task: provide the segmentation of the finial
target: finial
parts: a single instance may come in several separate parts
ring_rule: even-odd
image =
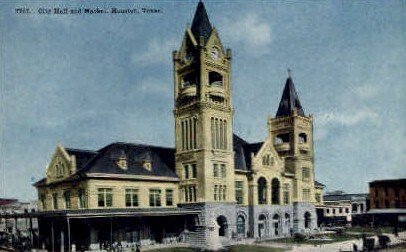
[[[288,78],[291,78],[291,69],[289,68],[287,69],[288,73]]]

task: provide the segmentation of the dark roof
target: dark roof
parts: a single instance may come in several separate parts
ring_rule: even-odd
[[[97,152],[93,151],[76,149],[68,148],[66,148],[67,153],[70,155],[74,155],[76,158],[76,165],[77,170],[79,170],[83,168],[93,157],[97,155]]]
[[[321,187],[325,187],[325,185],[317,181],[314,181],[314,185],[317,186]]]
[[[177,177],[175,173],[175,166],[174,155],[175,151],[173,148],[169,148],[146,145],[142,145],[127,143],[113,143],[97,151],[97,154],[77,173],[99,173],[116,174],[139,175],[159,176],[172,177]],[[127,160],[127,169],[120,168],[117,164],[118,159],[124,156]],[[143,164],[146,160],[150,160],[152,165],[151,171],[144,168]]]
[[[298,115],[304,116],[304,111],[300,103],[298,95],[295,89],[294,84],[291,77],[288,77],[283,92],[282,97],[279,104],[278,110],[275,117],[279,117],[290,116],[293,109],[297,109]]]
[[[401,178],[399,179],[393,179],[377,180],[370,182],[369,183],[370,186],[393,186],[406,187],[406,178]]]
[[[355,198],[361,198],[361,197],[366,199],[370,196],[367,194],[327,194],[329,195],[324,195],[323,198],[324,201],[345,201],[343,200],[349,201],[353,200]]]
[[[203,37],[206,42],[212,31],[212,27],[210,22],[205,8],[203,2],[200,1],[198,4],[192,24],[191,29],[191,30],[197,41],[199,41],[199,37]]]
[[[12,204],[18,203],[18,200],[16,199],[4,198],[0,198],[0,206],[2,206]]]
[[[177,178],[175,171],[175,149],[171,148],[147,145],[140,144],[124,143],[118,142],[106,146],[96,151],[83,150],[68,148],[66,150],[69,155],[76,155],[77,169],[76,173],[60,182],[81,179],[85,178],[87,174],[91,173],[104,174],[133,175],[140,175]],[[251,154],[257,154],[264,142],[254,143],[249,143],[233,133],[233,141],[235,154],[234,158],[236,170],[251,171]],[[117,161],[123,157],[127,159],[127,168],[123,169],[118,166]],[[150,160],[152,165],[151,171],[144,168],[143,164],[146,160]],[[34,183],[34,186],[41,186],[46,184],[46,177]]]
[[[251,143],[251,144],[247,142],[235,134],[233,134],[233,144],[235,154],[234,158],[235,168],[237,170],[247,170],[245,171],[251,170],[251,154],[257,154],[263,144],[263,142],[255,143]]]

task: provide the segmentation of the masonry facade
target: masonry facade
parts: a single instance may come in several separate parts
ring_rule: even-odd
[[[56,222],[61,232],[58,242],[43,240],[51,247],[81,243],[91,249],[101,248],[103,241],[113,242],[118,240],[145,244],[149,241],[163,242],[167,239],[182,236],[183,241],[202,247],[217,249],[234,239],[247,237],[266,238],[289,236],[297,232],[310,232],[317,228],[317,217],[314,204],[322,204],[323,186],[315,181],[313,139],[313,119],[311,115],[305,115],[291,77],[287,78],[276,116],[267,118],[268,136],[262,142],[249,143],[233,133],[233,116],[231,72],[232,52],[223,47],[217,30],[211,25],[203,3],[199,2],[192,24],[186,30],[179,50],[173,52],[174,88],[175,148],[171,148],[127,143],[114,143],[95,151],[72,149],[58,145],[46,172],[46,177],[35,184],[38,191],[39,207],[43,214],[39,221],[44,226]],[[68,218],[76,228],[82,227],[82,236],[89,236],[85,241],[79,241],[80,237],[71,237],[70,227],[64,224]],[[159,220],[170,220],[171,226],[157,224]],[[110,225],[110,235],[102,228]],[[116,220],[114,225],[107,220]],[[88,219],[85,225],[83,219]]]

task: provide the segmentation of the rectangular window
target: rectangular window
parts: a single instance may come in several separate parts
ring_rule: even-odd
[[[188,165],[184,165],[184,177],[185,179],[189,179],[189,166]]]
[[[192,178],[196,178],[197,176],[197,171],[196,164],[192,164],[191,166],[192,170]]]
[[[235,195],[237,204],[243,204],[244,200],[243,185],[243,181],[235,181]]]
[[[221,177],[224,178],[226,177],[226,168],[225,164],[221,164]]]
[[[40,196],[40,200],[42,205],[42,210],[46,210],[46,195],[45,194],[41,194]]]
[[[218,187],[216,184],[214,187],[214,201],[217,201],[218,199]]]
[[[182,145],[182,150],[185,150],[185,128],[184,123],[185,122],[181,121],[181,129]]]
[[[213,164],[213,175],[214,177],[218,177],[219,176],[218,165],[217,164]]]
[[[71,195],[70,191],[66,191],[64,194],[65,209],[70,209],[71,207]]]
[[[211,121],[211,138],[212,148],[215,149],[215,128],[214,119],[212,116]]]
[[[57,193],[53,193],[52,195],[53,205],[53,209],[56,210],[58,209],[58,204]]]
[[[173,204],[173,190],[171,189],[166,189],[166,206],[172,206]]]
[[[113,196],[112,193],[112,188],[99,188],[98,191],[98,207],[112,207]]]
[[[286,205],[290,204],[289,203],[289,184],[284,184],[283,187],[283,203]]]
[[[84,189],[79,189],[78,192],[78,204],[80,209],[87,208],[87,206],[86,193]]]
[[[303,200],[305,201],[309,201],[310,199],[310,189],[303,189],[302,193],[303,191]]]
[[[126,207],[137,207],[139,206],[138,199],[138,189],[126,189],[125,192],[125,199]]]
[[[302,170],[302,179],[304,180],[308,180],[310,177],[310,169],[307,167],[303,167]]]
[[[161,190],[159,189],[150,189],[149,192],[149,200],[150,206],[156,206],[154,207],[161,206]]]

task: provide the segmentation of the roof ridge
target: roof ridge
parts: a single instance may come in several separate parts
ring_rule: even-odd
[[[65,150],[69,151],[73,151],[88,152],[95,153],[96,155],[97,151],[93,150],[81,149],[75,148],[65,147]]]

